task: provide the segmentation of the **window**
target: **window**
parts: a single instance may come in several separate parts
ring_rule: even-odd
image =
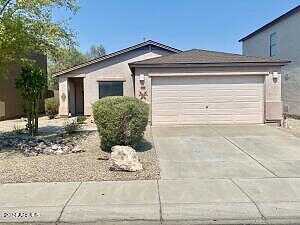
[[[102,81],[100,82],[99,83],[99,98],[102,98],[108,96],[123,96],[123,81]]]
[[[277,35],[276,33],[272,33],[270,36],[270,57],[276,56],[277,52]]]

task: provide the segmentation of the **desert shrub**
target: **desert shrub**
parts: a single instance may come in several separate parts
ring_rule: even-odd
[[[58,100],[55,98],[50,98],[45,100],[45,109],[46,115],[50,118],[48,119],[53,119],[58,113],[58,109],[59,105]]]
[[[24,129],[20,124],[16,123],[15,125],[14,123],[13,132],[14,134],[19,135],[23,133]]]
[[[75,120],[74,119],[66,121],[64,125],[64,129],[67,134],[71,134],[75,132],[76,130],[80,128],[80,124],[77,124],[79,123]]]
[[[38,132],[38,127],[39,123],[38,122],[40,107],[40,103],[43,99],[44,94],[47,87],[47,76],[45,72],[39,66],[35,65],[28,65],[21,68],[21,73],[16,77],[15,84],[17,89],[19,93],[22,97],[24,101],[24,107],[27,117],[27,123],[26,127],[28,130],[30,135],[36,135]]]
[[[86,116],[78,116],[77,118],[77,122],[80,124],[84,124],[87,118]]]
[[[148,122],[149,110],[149,106],[142,101],[131,97],[117,96],[108,97],[98,100],[93,106],[93,113],[94,119],[98,129],[99,134],[101,138],[101,145],[102,149],[107,151],[111,149],[112,146],[117,145],[127,145],[135,147],[139,144],[142,139]]]

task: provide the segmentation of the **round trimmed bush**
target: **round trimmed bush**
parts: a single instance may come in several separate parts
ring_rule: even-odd
[[[101,138],[101,148],[107,151],[111,150],[111,147],[115,145],[127,145],[135,147],[139,144],[142,139],[148,122],[149,110],[149,106],[142,101],[135,98],[122,96],[114,96],[110,97],[106,97],[97,101],[93,105],[93,113],[94,119],[98,129],[99,134]]]

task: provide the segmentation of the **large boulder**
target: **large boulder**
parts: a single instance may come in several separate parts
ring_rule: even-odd
[[[133,172],[138,171],[143,169],[142,165],[139,161],[138,156],[136,152],[132,147],[116,145],[111,148],[112,152],[111,153],[111,160],[112,164],[111,169],[114,170],[128,171]]]

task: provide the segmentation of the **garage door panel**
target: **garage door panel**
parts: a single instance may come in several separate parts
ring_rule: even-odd
[[[159,113],[159,117],[169,117],[167,116],[174,117],[178,117],[178,113],[174,112],[170,112],[170,110],[159,110],[158,113]]]
[[[174,112],[172,111],[176,112],[177,115],[177,111],[179,107],[178,105],[180,104],[176,103],[169,103],[167,104],[157,104],[152,106],[152,110],[155,111],[160,112],[158,111],[167,110]]]
[[[166,98],[157,98],[157,102],[153,103],[153,106],[159,105],[160,107],[160,105],[169,104],[173,104],[179,102],[179,98],[175,98],[171,97],[170,98],[164,97]]]
[[[233,115],[219,115],[211,114],[207,116],[207,120],[206,120],[207,122],[205,123],[210,124],[224,124],[233,123],[232,116]]]
[[[157,116],[155,121],[157,125],[162,124],[178,124],[178,116]]]
[[[190,109],[201,110],[205,109],[205,104],[202,102],[192,102],[188,103],[184,102],[182,103],[181,104],[181,108],[186,109]]]
[[[228,109],[231,110],[234,105],[234,102],[230,101],[225,101],[227,102],[223,101],[217,101],[215,102],[210,102],[206,104],[207,108],[207,111],[212,110],[224,109]]]
[[[257,123],[257,117],[260,115],[255,114],[257,115],[250,115],[246,114],[248,115],[238,115],[234,117],[234,121],[232,122],[237,123],[247,123],[245,124]]]
[[[193,117],[192,117],[189,115],[184,115],[180,116],[180,119],[178,124],[205,124],[205,123],[207,119],[206,115],[193,115]]]
[[[201,96],[200,95],[197,99],[196,95],[195,97],[186,97],[182,98],[184,97],[178,99],[178,102],[181,102],[183,104],[188,104],[192,105],[193,103],[197,104],[201,103],[199,104],[203,104],[203,102],[204,102],[206,98]]]
[[[213,97],[207,97],[205,102],[209,105],[210,104],[218,103],[218,104],[222,103],[227,104],[232,102],[233,101],[232,96],[225,96],[215,97],[211,96]]]
[[[169,97],[177,98],[178,96],[178,92],[176,91],[168,91],[156,90],[158,91],[153,91],[152,96],[154,97],[165,98],[163,97],[171,98]]]
[[[242,110],[246,109],[244,110],[255,109],[257,111],[258,108],[262,108],[262,106],[261,102],[233,102],[235,103],[231,103],[236,106],[235,109],[235,110],[239,111],[237,110]]]
[[[189,109],[187,110],[182,110],[181,114],[185,115],[186,116],[202,115],[206,115],[207,114],[205,110],[204,109],[202,110],[198,110],[194,109],[194,110]]]
[[[154,125],[159,124],[211,124],[246,123],[263,123],[264,113],[264,87],[264,80],[263,76],[238,76],[214,77],[152,77],[152,122]]]
[[[244,102],[249,103],[254,102],[258,102],[258,97],[252,96],[246,96],[242,97],[236,97],[234,100],[237,105],[240,101],[242,103]],[[260,101],[262,101],[261,99]]]
[[[210,109],[206,110],[206,113],[208,116],[213,115],[232,115],[232,110],[230,109]]]
[[[180,93],[180,97],[183,99],[187,98],[196,97],[198,98],[199,97],[205,98],[206,97],[208,93],[204,90],[200,90],[194,91],[190,90],[188,91],[181,91]]]

